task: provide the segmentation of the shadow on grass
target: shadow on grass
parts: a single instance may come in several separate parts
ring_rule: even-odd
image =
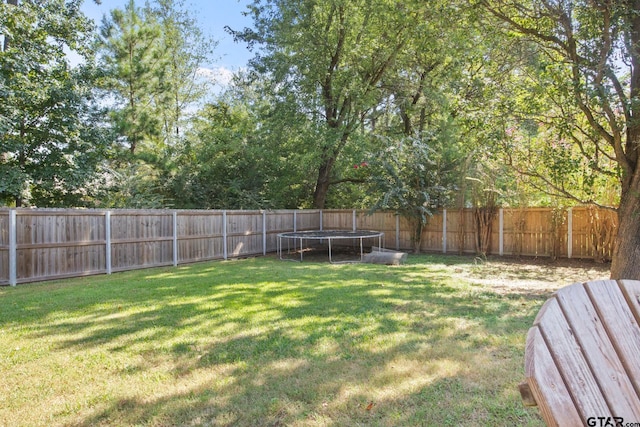
[[[366,265],[295,264],[259,259],[130,273],[120,276],[94,278],[41,286],[41,292],[17,292],[12,297],[17,303],[1,322],[28,327],[30,340],[49,340],[56,352],[100,351],[122,357],[122,362],[108,372],[104,379],[123,389],[63,423],[71,425],[476,425],[538,424],[538,416],[522,407],[515,386],[521,376],[524,336],[542,300],[477,291],[451,282],[444,269],[429,270],[428,266],[415,260],[400,268]],[[139,389],[126,388],[157,373],[162,374],[156,385],[143,382]]]

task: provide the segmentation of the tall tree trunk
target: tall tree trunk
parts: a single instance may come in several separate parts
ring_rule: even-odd
[[[324,209],[327,195],[330,185],[330,176],[333,165],[335,161],[335,158],[330,158],[326,161],[319,167],[317,180],[315,189],[313,197],[313,207],[316,209]]]
[[[623,186],[623,192],[618,210],[618,229],[612,258],[611,273],[611,279],[629,279],[640,280],[640,169],[636,165],[636,170],[633,177],[628,186]]]
[[[424,225],[420,218],[415,218],[410,222],[413,226],[413,235],[412,242],[414,246],[413,250],[414,254],[419,254],[421,250],[422,237],[423,233]]]
[[[640,280],[640,140],[640,122],[637,118],[640,112],[640,106],[636,103],[631,103],[626,136],[626,157],[632,173],[628,173],[623,177],[622,184],[620,205],[618,209],[618,230],[612,258],[611,279],[631,279]],[[631,58],[630,100],[638,99],[640,95],[640,15],[636,12],[640,11],[640,0],[632,1],[630,24]]]
[[[338,155],[342,150],[346,144],[354,128],[352,127],[348,127],[343,130],[339,141],[332,149],[325,149],[322,159],[324,159],[318,170],[318,175],[314,192],[313,201],[313,207],[316,209],[324,209],[327,195],[330,185],[332,184],[331,179],[332,170]],[[332,128],[336,128],[338,126],[329,126]]]

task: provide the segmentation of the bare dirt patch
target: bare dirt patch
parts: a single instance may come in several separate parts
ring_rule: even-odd
[[[470,264],[456,265],[452,272],[452,276],[467,280],[471,283],[488,287],[498,293],[523,293],[537,295],[551,293],[562,287],[573,283],[594,280],[608,279],[610,274],[610,264],[596,263],[591,260],[570,260],[566,259],[556,260],[541,258],[517,258],[491,257],[485,260],[477,258]]]

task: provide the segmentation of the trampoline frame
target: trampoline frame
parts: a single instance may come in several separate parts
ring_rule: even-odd
[[[311,240],[328,241],[328,250],[329,262],[333,264],[340,263],[347,263],[362,262],[364,257],[363,240],[370,238],[378,238],[378,247],[382,247],[383,232],[368,230],[357,230],[353,231],[337,230],[309,230],[303,231],[286,232],[277,234],[278,241],[277,248],[278,255],[280,260],[293,261],[299,261],[292,258],[283,258],[283,249],[282,240],[285,239],[289,242],[293,240],[293,250],[296,251],[298,241],[300,245],[300,258],[299,262],[303,262],[303,244],[305,240]],[[358,239],[360,246],[360,260],[333,261],[332,256],[332,240],[344,240],[347,239]],[[292,251],[289,244],[286,252]]]

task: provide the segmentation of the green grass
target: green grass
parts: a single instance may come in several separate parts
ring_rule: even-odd
[[[278,261],[271,257],[139,271],[0,289],[0,381],[3,385],[0,426],[98,425],[185,426],[213,425],[370,426],[460,425],[471,426],[543,425],[537,411],[523,408],[516,386],[523,378],[523,349],[526,332],[548,293],[496,292],[489,286],[451,277],[452,268],[484,274],[471,257],[412,256],[406,266],[394,267],[358,264],[295,263]]]

